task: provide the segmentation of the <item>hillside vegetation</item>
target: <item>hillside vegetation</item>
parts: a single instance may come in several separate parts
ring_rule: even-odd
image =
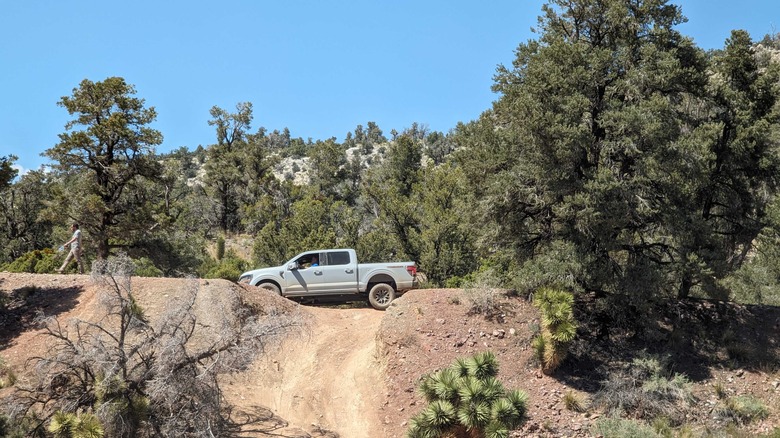
[[[423,122],[387,133],[371,121],[338,139],[297,139],[288,129],[255,128],[252,102],[238,102],[233,110],[213,106],[208,122],[215,134],[201,146],[158,153],[164,133],[152,128],[158,114],[125,78],[85,79],[57,103],[70,115],[58,142],[44,152],[52,166],[17,176],[13,156],[0,157],[0,270],[53,275],[66,256],[71,224],[81,225],[87,271],[106,275],[101,267],[121,258],[136,277],[235,279],[249,267],[277,265],[304,249],[354,247],[361,261],[414,260],[425,275],[425,287],[502,289],[522,298],[535,297],[541,316],[529,347],[540,359],[544,375],[563,381],[576,375],[572,363],[598,367],[614,359],[609,353],[597,360],[582,351],[629,351],[624,370],[599,370],[598,382],[620,374],[663,398],[659,405],[690,399],[678,386],[696,377],[684,364],[695,360],[745,361],[763,372],[773,373],[772,337],[761,338],[777,328],[768,307],[780,304],[780,39],[778,35],[754,36],[736,28],[717,50],[704,51],[677,29],[685,20],[684,9],[665,0],[552,0],[541,10],[535,39],[519,43],[511,65],[499,65],[494,76],[495,103],[476,120],[460,123],[448,132],[430,132]],[[634,393],[599,401],[618,419],[632,418],[675,425],[686,420],[655,405],[639,413],[624,406],[646,403]],[[768,318],[748,317],[753,334],[706,320],[737,319],[749,314]],[[141,322],[130,301],[118,314]],[[637,357],[633,339],[654,355],[649,360]],[[493,306],[489,299],[477,306],[479,315]],[[698,316],[701,309],[715,310],[718,316]],[[66,422],[76,405],[63,405]],[[762,350],[751,338],[770,342]],[[145,398],[129,398],[125,402],[132,406]]]
[[[615,314],[616,306],[598,307],[589,296],[576,301],[574,313],[580,328],[565,360],[554,373],[545,374],[531,344],[543,321],[538,309],[524,298],[487,288],[414,290],[401,297],[384,313],[367,307],[331,308],[301,306],[263,291],[221,280],[198,281],[195,289],[189,280],[132,277],[130,283],[134,299],[151,327],[161,327],[184,298],[197,290],[192,313],[204,331],[188,339],[185,351],[192,357],[208,350],[223,333],[219,328],[235,324],[243,313],[260,316],[266,329],[288,327],[282,331],[265,331],[261,348],[219,372],[221,408],[226,415],[224,424],[212,423],[211,434],[221,429],[221,436],[404,437],[413,417],[425,409],[426,401],[418,387],[423,377],[478,353],[491,352],[497,360],[497,377],[507,389],[527,393],[527,413],[512,437],[662,436],[720,437],[777,436],[780,377],[777,367],[780,311],[776,308],[701,301],[655,303],[651,312],[631,306],[633,314]],[[39,362],[56,343],[35,320],[40,311],[70,328],[76,320],[96,322],[113,331],[117,328],[106,315],[105,289],[88,277],[0,273],[0,286],[6,305],[0,324],[0,357],[4,357],[0,378],[6,387],[0,391],[6,409],[27,399],[41,369]],[[209,430],[189,430],[180,423],[176,435],[204,436]],[[39,437],[52,420],[43,416]],[[159,400],[148,405],[151,413],[160,408]],[[203,356],[207,368],[219,362]],[[153,416],[140,424],[162,420]]]

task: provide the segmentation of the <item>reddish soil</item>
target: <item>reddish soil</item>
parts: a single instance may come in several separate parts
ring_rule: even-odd
[[[525,390],[529,396],[528,422],[511,436],[565,437],[592,437],[592,424],[606,414],[592,407],[582,414],[564,408],[564,395],[576,394],[588,402],[612,370],[619,369],[642,351],[671,354],[676,371],[689,377],[697,401],[687,420],[694,428],[716,430],[726,426],[714,413],[719,401],[714,387],[729,395],[754,395],[771,410],[768,418],[739,427],[750,433],[766,433],[778,425],[780,375],[777,370],[780,309],[694,301],[664,305],[652,313],[663,316],[641,332],[618,329],[622,324],[588,297],[579,301],[576,314],[580,323],[578,337],[561,369],[550,376],[541,373],[529,346],[539,327],[539,311],[523,298],[502,296],[491,315],[470,313],[469,297],[463,290],[445,289],[416,290],[404,294],[385,313],[366,307],[317,307],[300,305],[259,290],[220,280],[200,280],[203,318],[211,318],[208,302],[227,290],[237,290],[248,304],[285,313],[299,313],[304,325],[274,348],[270,348],[247,370],[225,376],[222,390],[237,415],[246,415],[256,420],[244,428],[241,436],[328,437],[403,437],[410,418],[425,407],[416,389],[422,375],[450,365],[454,359],[489,349],[499,358],[499,378],[507,388]],[[27,358],[45,352],[45,340],[33,326],[33,319],[39,311],[63,321],[73,318],[93,320],[100,317],[99,294],[89,276],[17,274],[0,273],[0,293],[5,295],[5,309],[0,311],[0,358],[23,379]],[[151,320],[162,315],[166,302],[186,288],[182,279],[132,278],[132,286],[137,299]],[[643,316],[626,311],[626,320]],[[13,390],[7,387],[0,396]]]

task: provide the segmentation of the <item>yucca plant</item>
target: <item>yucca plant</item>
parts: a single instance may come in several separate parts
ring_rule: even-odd
[[[497,438],[506,438],[511,430],[519,426],[525,420],[527,409],[527,395],[521,391],[506,391],[496,376],[498,372],[498,364],[494,354],[490,352],[483,352],[466,359],[458,359],[448,368],[430,374],[424,377],[419,387],[420,392],[429,404],[425,409],[412,419],[407,433],[409,438],[472,438],[476,437]]]
[[[48,429],[55,437],[68,438],[102,438],[104,435],[104,430],[99,420],[95,415],[88,413],[83,413],[79,414],[57,411],[53,416]]]
[[[573,308],[574,298],[571,293],[553,288],[541,288],[535,295],[534,303],[539,309],[541,313],[541,331],[533,341],[532,347],[541,364],[543,372],[549,373],[555,370],[565,358],[570,344],[576,335],[577,325],[573,315]]]
[[[103,418],[109,431],[113,434],[119,434],[119,430],[132,433],[140,428],[141,423],[147,418],[149,409],[149,400],[145,397],[128,390],[128,384],[118,376],[105,377],[99,375],[95,380],[95,412]]]

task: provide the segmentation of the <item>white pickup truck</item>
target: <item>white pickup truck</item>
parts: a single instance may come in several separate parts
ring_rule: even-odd
[[[286,297],[316,300],[336,298],[345,299],[367,296],[370,303],[375,309],[385,310],[397,295],[417,286],[417,270],[414,262],[358,264],[354,249],[325,249],[305,252],[297,255],[282,266],[257,269],[240,274],[238,282],[265,288]]]

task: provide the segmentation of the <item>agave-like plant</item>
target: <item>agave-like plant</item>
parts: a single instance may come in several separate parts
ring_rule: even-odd
[[[527,405],[527,394],[521,391],[506,391],[496,376],[498,372],[498,364],[494,354],[486,351],[465,359],[458,359],[448,368],[426,375],[419,386],[419,390],[429,405],[411,420],[407,435],[411,438],[471,438],[475,437],[496,438],[504,438],[526,419]]]

